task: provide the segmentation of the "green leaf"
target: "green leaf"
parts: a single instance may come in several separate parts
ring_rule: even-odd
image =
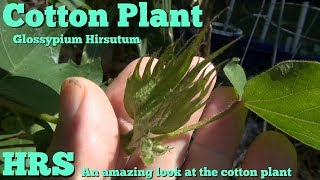
[[[312,147],[320,150],[320,85],[320,63],[316,62],[300,61],[290,61],[281,63],[268,71],[248,81],[244,92],[243,99],[246,106],[251,110],[270,123],[289,135]]]
[[[0,135],[0,143],[1,141],[0,150],[0,154],[2,154],[2,152],[14,151],[15,152],[27,150],[25,151],[35,151],[35,148],[33,142],[23,132],[18,132],[20,133],[5,135]],[[1,159],[2,157],[0,156],[0,160],[2,161],[4,159]]]
[[[18,117],[15,115],[11,115],[1,120],[0,123],[3,133],[1,134],[14,134],[18,133],[25,130],[24,129],[24,128]]]
[[[109,46],[111,45],[105,44],[85,44],[82,56],[82,62],[86,61],[86,59],[102,59],[100,60],[108,59],[110,62],[110,59],[109,54],[111,53],[106,52],[106,48],[107,49],[113,48]],[[110,28],[89,28],[87,34],[98,34],[98,36],[104,36],[108,34],[110,34]],[[104,61],[103,63],[105,63]]]
[[[28,37],[42,37],[46,36],[59,37],[64,33],[65,29],[55,28],[49,28],[45,26],[38,28],[31,28],[26,25],[19,28],[11,28],[4,24],[2,14],[2,13],[0,15],[0,67],[14,76],[19,76],[31,78],[45,84],[59,93],[60,91],[60,87],[64,79],[73,76],[81,76],[89,79],[98,84],[102,84],[102,68],[99,61],[90,64],[86,64],[82,66],[78,66],[73,63],[55,64],[58,60],[60,51],[60,46],[54,47],[47,47],[42,44],[36,44],[20,45],[14,44],[13,39],[14,36],[24,34]],[[0,1],[0,11],[2,12],[7,3],[4,1]],[[14,18],[18,18],[18,16],[15,12]]]
[[[0,79],[8,75],[8,72],[7,72],[0,68]]]
[[[54,115],[58,113],[59,99],[59,95],[53,90],[47,86],[37,81],[28,78],[20,77],[9,77],[4,79],[0,79],[0,97],[2,97],[15,102],[16,103],[27,106],[37,112],[45,113],[49,114]]]
[[[247,82],[246,75],[242,67],[238,64],[240,60],[238,59],[240,58],[232,58],[234,59],[223,68],[225,74],[229,80],[232,84],[236,91],[239,97],[239,99],[241,99],[243,94],[244,88]]]

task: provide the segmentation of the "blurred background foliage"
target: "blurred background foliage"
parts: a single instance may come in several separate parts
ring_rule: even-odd
[[[51,4],[57,6],[66,5],[70,11],[77,8],[88,9],[105,9],[107,10],[111,28],[76,28],[72,27],[68,29],[66,35],[73,36],[84,36],[86,34],[98,34],[101,36],[139,36],[143,43],[139,45],[94,45],[64,46],[59,61],[61,63],[66,62],[70,59],[81,65],[81,57],[85,56],[91,59],[101,58],[104,69],[105,78],[111,78],[115,76],[131,61],[143,55],[152,53],[172,43],[187,31],[192,31],[193,34],[199,30],[190,28],[138,28],[139,17],[131,18],[130,24],[130,28],[117,28],[116,24],[118,19],[117,3],[131,3],[138,4],[140,0],[135,0],[131,1],[127,0],[114,1],[100,0],[9,0],[12,2],[17,2],[22,1],[28,4],[28,8],[34,8],[43,9],[46,5]],[[246,0],[236,0],[228,24],[233,27],[240,29],[243,33],[244,37],[248,39],[254,29],[253,39],[259,39],[262,33],[264,25],[266,21],[269,8],[272,0],[256,0],[252,1]],[[315,57],[319,56],[320,50],[320,31],[318,31],[318,27],[320,20],[319,14],[320,10],[317,6],[320,4],[319,1],[309,1],[309,6],[299,44],[298,52],[292,55],[293,59],[297,55],[309,57]],[[219,1],[213,0],[187,0],[183,1],[161,0],[150,0],[148,4],[149,9],[161,8],[168,12],[172,9],[184,9],[191,10],[192,6],[200,4],[204,11],[203,22],[209,22],[216,15],[230,5],[231,0],[223,0]],[[297,27],[303,1],[293,0],[286,0],[281,25],[281,34],[279,38],[279,47],[284,48],[286,41],[293,40]],[[277,0],[274,11],[264,43],[268,46],[273,46],[277,37],[278,18],[279,18],[281,6],[281,1]],[[208,33],[208,40],[200,52],[202,56],[208,55],[212,49],[212,32]],[[228,13],[223,13],[217,21],[225,23],[227,19]],[[261,16],[255,29],[253,28],[261,10]],[[241,56],[242,51],[235,54]],[[262,10],[260,9],[262,4],[265,4]]]

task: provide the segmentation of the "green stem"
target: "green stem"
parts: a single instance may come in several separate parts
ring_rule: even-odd
[[[3,107],[17,113],[24,114],[41,120],[52,123],[57,124],[59,120],[60,119],[56,117],[48,114],[43,113],[39,113],[34,111],[31,109],[15,103],[13,102],[0,97],[0,107]]]
[[[175,131],[152,138],[153,140],[158,141],[158,142],[168,138],[175,137],[186,133],[193,130],[203,127],[208,124],[216,120],[220,119],[236,110],[239,106],[241,103],[241,101],[236,101],[231,105],[224,111],[218,114],[213,117],[200,121],[198,123],[182,128]]]

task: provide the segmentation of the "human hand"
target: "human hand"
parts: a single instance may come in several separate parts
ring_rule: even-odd
[[[158,167],[169,170],[177,167],[182,170],[187,169],[206,167],[209,169],[232,169],[232,164],[241,139],[246,113],[244,108],[233,113],[198,130],[188,152],[192,131],[187,134],[165,141],[165,144],[174,148],[162,156],[158,157],[152,165],[147,167],[143,164],[138,154],[134,153],[130,158],[126,156],[120,142],[120,134],[123,134],[131,130],[133,121],[126,112],[124,107],[123,100],[126,81],[138,61],[134,61],[118,76],[105,92],[104,92],[96,85],[88,80],[81,78],[71,78],[66,80],[62,86],[61,91],[61,98],[60,121],[58,125],[51,145],[47,153],[53,154],[58,151],[71,151],[75,153],[75,160],[74,164],[76,171],[72,179],[77,179],[81,176],[81,172],[84,167],[100,170],[103,169],[132,169],[136,167],[139,169],[149,169],[156,170]],[[277,169],[286,169],[291,168],[295,175],[297,162],[296,153],[293,146],[287,138],[281,134],[276,132],[266,132],[259,135],[251,145],[242,164],[242,169],[265,169],[270,166]],[[201,108],[197,112],[193,114],[188,123],[189,125],[195,123],[201,119],[210,117],[226,109],[234,99],[235,95],[232,88],[221,87],[214,90],[213,94],[205,108]],[[221,176],[216,179],[225,179]],[[154,174],[153,179],[158,179]],[[182,177],[178,179],[183,179],[188,177]],[[146,63],[147,59],[142,62]]]

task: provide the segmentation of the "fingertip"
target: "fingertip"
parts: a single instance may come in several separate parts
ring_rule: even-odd
[[[269,167],[276,169],[286,169],[291,168],[293,173],[293,177],[288,177],[288,179],[292,179],[296,175],[297,169],[297,154],[294,145],[282,134],[278,132],[272,131],[267,131],[257,136],[249,148],[245,159],[241,166],[245,169],[255,169],[259,170],[266,169]]]
[[[85,92],[85,88],[84,84],[80,78],[69,78],[65,80],[64,81],[61,87],[60,104],[60,118],[69,119],[73,117],[75,115],[79,108],[84,96]]]
[[[61,100],[60,120],[57,126],[53,140],[49,148],[48,153],[53,154],[58,151],[71,152],[75,152],[75,160],[74,164],[76,169],[76,177],[83,167],[100,168],[111,168],[115,166],[116,159],[114,158],[117,156],[119,139],[118,128],[118,123],[111,105],[103,90],[95,84],[87,79],[75,77],[65,80],[61,88]]]

